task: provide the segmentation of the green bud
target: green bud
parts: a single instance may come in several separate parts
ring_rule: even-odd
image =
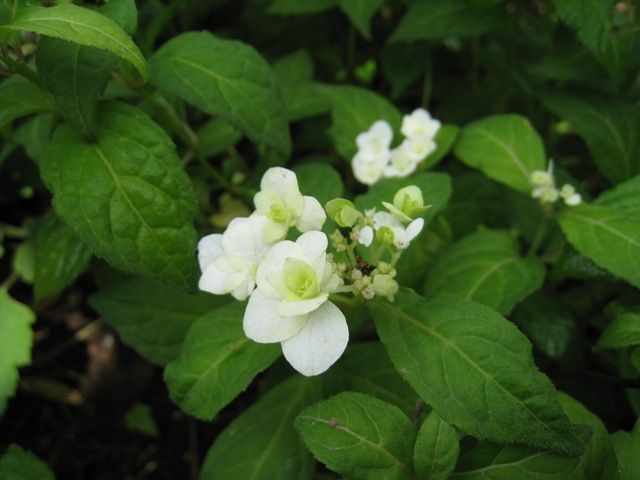
[[[411,221],[423,213],[430,206],[425,206],[421,189],[414,185],[401,188],[394,196],[393,203],[383,202],[383,205],[395,216],[400,220],[406,222],[410,222]]]
[[[390,275],[384,274],[379,274],[374,276],[372,286],[375,294],[381,296],[391,298],[397,293],[399,288],[398,284]]]
[[[329,217],[341,227],[352,227],[359,219],[363,215],[355,207],[351,201],[341,198],[336,198],[326,203],[325,209]]]
[[[393,245],[394,237],[395,237],[394,233],[392,229],[386,226],[382,226],[377,230],[376,235],[376,239],[380,242],[384,244],[389,246]]]

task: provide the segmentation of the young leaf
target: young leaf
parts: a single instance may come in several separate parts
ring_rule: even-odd
[[[616,480],[636,480],[640,474],[640,457],[637,452],[640,451],[640,420],[637,420],[632,432],[619,431],[612,435],[612,439],[618,461],[617,475]]]
[[[378,9],[384,2],[384,0],[339,0],[338,3],[342,11],[343,11],[365,39],[370,40],[371,36],[370,21]]]
[[[195,262],[196,236],[192,223],[195,208],[191,185],[175,152],[175,146],[163,130],[142,112],[128,105],[113,102],[101,104],[97,119],[98,143],[85,143],[73,129],[65,125],[58,128],[41,162],[42,177],[53,192],[56,211],[93,251],[119,269],[139,273],[182,288],[194,286],[197,267]]]
[[[555,95],[542,97],[546,107],[561,118],[569,121],[571,125],[583,139],[586,143],[597,166],[612,183],[618,183],[640,173],[640,110],[633,104],[625,101],[581,96],[577,97]]]
[[[35,234],[35,264],[34,295],[36,302],[59,293],[76,279],[86,268],[91,258],[91,252],[75,233],[51,212],[38,224]]]
[[[444,252],[436,261],[429,273],[425,284],[424,293],[429,296],[441,293],[447,293],[484,304],[504,314],[508,314],[516,304],[541,287],[545,273],[544,267],[536,257],[523,258],[520,254],[518,242],[511,234],[501,231],[481,230],[460,240]]]
[[[191,325],[199,318],[214,309],[228,302],[228,298],[202,293],[194,295],[140,278],[132,278],[119,281],[100,290],[89,298],[89,304],[103,316],[105,321],[116,330],[123,340],[145,358],[158,365],[166,365],[180,356],[184,339]]]
[[[7,450],[0,458],[0,479],[5,480],[55,480],[55,476],[46,463],[36,456],[15,444],[10,444]]]
[[[416,433],[414,426],[409,419],[396,407],[370,396],[353,392],[343,392],[304,410],[297,418],[295,424],[306,445],[317,459],[326,465],[329,469],[353,479],[386,478],[392,479],[411,478],[412,472],[412,449]]]
[[[54,111],[56,107],[54,99],[49,93],[34,83],[18,75],[15,75],[0,83],[0,129],[17,118],[40,112]]]
[[[480,439],[489,439],[497,442],[520,443],[534,447],[553,450],[571,456],[579,456],[583,449],[559,403],[554,388],[548,379],[535,368],[531,353],[531,345],[513,324],[493,310],[479,304],[449,296],[440,296],[429,301],[407,289],[399,291],[394,304],[379,299],[371,303],[370,310],[374,318],[378,334],[400,373],[445,421]]]
[[[603,206],[615,210],[626,211],[636,215],[640,214],[640,174],[626,181],[617,185],[613,188],[602,193],[594,202],[594,204]]]
[[[51,37],[57,38],[78,44],[109,51],[132,64],[146,81],[147,69],[145,59],[134,43],[119,25],[105,16],[92,10],[70,4],[61,4],[51,7],[30,6],[19,11],[11,23],[0,25],[0,34],[24,30]]]
[[[622,348],[635,345],[640,345],[640,314],[629,312],[625,312],[618,316],[604,331],[601,335],[596,346],[599,350],[608,349]]]
[[[454,153],[462,162],[471,167],[480,169],[485,175],[528,195],[531,191],[530,176],[534,170],[545,170],[547,163],[542,142],[539,136],[526,118],[513,114],[503,114],[490,116],[465,126],[454,148]]]
[[[240,415],[219,435],[207,454],[199,478],[201,480],[215,480],[220,478],[266,480],[311,480],[313,476],[313,460],[303,444],[294,427],[294,420],[301,410],[320,398],[321,394],[317,381],[297,375],[276,386]]]
[[[15,392],[19,377],[18,368],[27,365],[31,362],[31,352],[33,337],[31,325],[35,320],[35,315],[28,307],[12,299],[5,289],[0,288],[0,416],[4,413],[8,399],[12,397]]]
[[[219,38],[207,32],[188,32],[175,37],[161,47],[149,61],[152,83],[182,98],[204,112],[224,118],[241,131],[254,142],[277,151],[284,159],[289,156],[291,148],[286,108],[276,77],[268,63],[250,46],[241,42]]]
[[[619,277],[640,288],[640,221],[637,216],[630,213],[593,205],[582,205],[563,211],[558,218],[560,225],[572,246],[599,265]]]
[[[444,422],[436,412],[431,412],[423,423],[418,433],[414,449],[414,467],[419,478],[426,480],[445,480],[449,477],[455,466],[459,455],[459,442],[457,432],[448,423]]]
[[[279,344],[260,344],[253,342],[246,337],[242,328],[242,318],[246,303],[233,302],[228,305],[216,309],[198,319],[189,329],[180,357],[170,363],[165,370],[164,376],[172,399],[187,413],[203,420],[212,420],[218,412],[246,388],[255,376],[270,365],[280,354],[281,350]]]
[[[305,163],[293,169],[297,176],[300,190],[304,195],[310,195],[316,197],[323,207],[329,200],[343,196],[344,192],[344,185],[340,175],[332,166],[322,163]]]
[[[369,129],[376,120],[386,120],[396,132],[400,130],[401,116],[396,107],[383,97],[372,91],[363,88],[348,86],[323,87],[322,91],[329,98],[332,108],[332,123],[329,133],[338,151],[343,158],[350,162],[357,150],[356,139],[357,135]]]

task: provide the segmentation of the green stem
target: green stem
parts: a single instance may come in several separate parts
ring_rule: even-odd
[[[15,283],[19,280],[19,275],[17,272],[13,271],[5,280],[1,285],[0,283],[0,289],[5,290],[7,291],[11,289]]]
[[[533,241],[527,253],[527,256],[531,256],[535,255],[541,246],[545,238],[548,231],[550,220],[553,215],[552,211],[544,207],[543,208],[543,218],[539,225],[537,230]]]
[[[12,58],[11,55],[6,47],[3,47],[1,50],[0,60],[5,64],[8,69],[9,73],[16,73],[39,85],[40,85],[40,80],[36,72],[32,70],[25,64]]]
[[[27,237],[27,230],[23,228],[14,226],[8,224],[0,223],[0,232],[5,236],[19,239],[23,239]]]
[[[358,306],[362,303],[359,299],[355,298],[351,298],[344,295],[338,294],[331,294],[330,296],[330,300],[336,303],[337,303],[349,306]]]

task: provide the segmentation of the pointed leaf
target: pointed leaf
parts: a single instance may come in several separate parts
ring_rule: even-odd
[[[40,112],[55,111],[56,107],[54,98],[45,90],[36,84],[18,75],[15,75],[0,83],[0,129],[17,118]]]
[[[458,435],[454,428],[442,420],[436,412],[431,412],[422,425],[418,433],[414,449],[414,464],[416,472],[421,479],[428,480],[445,480],[449,477],[455,466],[459,455],[459,444]]]
[[[15,444],[10,444],[6,452],[0,458],[0,479],[5,480],[55,480],[55,476],[46,463],[39,458]]]

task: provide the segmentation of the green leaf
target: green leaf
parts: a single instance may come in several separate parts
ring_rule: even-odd
[[[136,403],[125,413],[125,423],[128,430],[145,434],[153,437],[157,437],[159,433],[157,424],[154,419],[149,405],[141,403]]]
[[[51,112],[35,115],[35,116],[23,122],[14,132],[14,138],[17,143],[21,145],[27,155],[38,164],[43,155],[45,149],[51,138],[53,131],[54,116]]]
[[[455,466],[459,455],[459,442],[457,432],[450,425],[443,421],[436,412],[431,412],[423,423],[418,433],[414,449],[414,465],[416,472],[421,479],[430,480],[445,480],[449,477]]]
[[[304,15],[318,13],[332,8],[337,5],[338,0],[306,0],[302,1],[298,0],[276,0],[269,6],[268,13],[276,15]]]
[[[551,0],[557,13],[562,20],[576,31],[578,37],[584,45],[588,47],[594,55],[614,79],[620,80],[625,70],[626,54],[618,40],[612,21],[612,15],[615,5],[615,0]]]
[[[436,144],[436,149],[424,159],[419,168],[424,169],[431,168],[440,162],[450,151],[458,137],[460,129],[457,125],[445,124],[440,128],[435,137],[434,140]]]
[[[16,15],[18,14],[19,10],[25,7],[27,3],[27,0],[0,0],[0,24],[11,22]]]
[[[20,279],[26,283],[33,284],[35,277],[35,249],[32,241],[28,240],[21,243],[16,249],[12,261],[12,268],[14,272],[18,274]]]
[[[19,377],[18,368],[30,364],[31,360],[31,351],[33,340],[31,325],[35,320],[35,315],[28,307],[12,299],[5,289],[0,288],[0,416],[4,413],[8,399],[12,397],[15,392]]]
[[[327,98],[323,93],[323,87],[317,83],[311,82],[305,82],[296,84],[287,84],[283,85],[283,95],[287,108],[289,121],[293,122],[320,115],[330,110],[330,104]]]
[[[135,0],[109,0],[108,2],[99,6],[97,11],[111,19],[123,28],[123,29],[128,35],[133,36],[136,32],[138,25],[138,11]]]
[[[614,449],[607,430],[602,421],[579,402],[564,393],[559,393],[560,402],[573,424],[589,425],[593,431],[590,440],[586,444],[585,451],[578,465],[569,478],[570,480],[615,479],[616,462]]]
[[[444,2],[437,0],[415,0],[410,7],[389,39],[391,43],[403,41],[442,39],[453,37],[468,37],[477,36],[487,32],[496,27],[500,18],[500,13],[496,9],[476,7],[466,0],[448,0]]]
[[[409,419],[396,407],[370,396],[353,392],[343,392],[304,410],[297,418],[295,424],[306,445],[317,459],[326,465],[329,469],[353,479],[397,479],[412,478],[412,449],[416,433],[414,426]]]
[[[195,283],[197,267],[195,260],[196,236],[192,223],[195,207],[190,180],[184,172],[172,141],[161,128],[142,112],[123,103],[102,103],[98,111],[97,123],[98,143],[86,144],[75,131],[64,125],[58,128],[41,162],[42,177],[54,194],[53,202],[57,213],[97,255],[103,257],[116,268],[141,274],[183,288],[191,288]]]
[[[367,41],[371,38],[371,32],[370,25],[371,19],[385,0],[338,0],[339,7],[347,16],[353,24]]]
[[[391,45],[387,44],[382,50],[381,55],[381,68],[383,74],[390,84],[391,89],[390,96],[393,100],[397,100],[411,86],[421,79],[429,65],[429,57],[425,55],[424,46],[419,44],[410,44],[398,43]]]
[[[240,415],[219,435],[207,454],[199,478],[201,480],[215,480],[220,478],[264,480],[311,480],[313,476],[313,460],[302,443],[294,427],[294,420],[303,408],[322,397],[317,381],[296,375],[276,386]]]
[[[77,44],[106,50],[131,63],[141,75],[143,79],[147,79],[147,67],[144,57],[137,47],[121,27],[107,17],[89,9],[80,7],[70,4],[61,4],[51,7],[33,6],[20,10],[11,23],[0,26],[0,34],[24,30],[47,36],[69,41]]]
[[[315,196],[323,207],[329,200],[344,196],[344,185],[340,174],[334,168],[329,165],[321,163],[306,163],[296,167],[292,170],[297,174],[300,191],[305,195]]]
[[[207,32],[188,32],[175,37],[161,47],[150,60],[151,80],[155,85],[180,97],[202,111],[223,118],[240,130],[254,142],[277,151],[284,159],[289,156],[291,148],[286,108],[276,77],[268,63],[250,46],[238,41],[222,39]]]
[[[632,432],[619,431],[612,435],[612,439],[618,461],[618,474],[615,480],[636,480],[640,474],[640,457],[638,453],[640,450],[640,420],[637,420]]]
[[[454,148],[455,155],[464,163],[469,166],[480,170],[489,177],[526,194],[531,193],[530,176],[534,170],[545,170],[547,163],[542,142],[539,136],[526,118],[513,114],[503,114],[490,116],[465,126]]]
[[[100,290],[89,298],[90,305],[101,314],[106,322],[116,330],[126,344],[133,348],[145,358],[158,365],[166,365],[180,356],[184,340],[190,327],[199,318],[214,309],[228,302],[228,298],[202,293],[190,294],[140,278],[133,278],[119,281]]]
[[[361,343],[351,343],[349,347],[331,372],[338,379],[339,383],[344,390],[352,390],[370,395],[400,408],[406,415],[411,416],[415,415],[419,399],[418,395],[398,373],[391,362],[383,345],[378,342],[363,342]]]
[[[198,143],[202,154],[206,156],[216,156],[224,153],[238,142],[242,137],[242,133],[227,121],[220,118],[215,118],[206,123],[197,131]]]
[[[396,107],[383,97],[372,91],[362,88],[350,86],[323,87],[322,91],[330,100],[332,107],[332,123],[329,133],[338,151],[343,158],[350,162],[357,150],[356,139],[357,135],[369,129],[376,120],[386,120],[396,132],[400,130],[401,116]]]
[[[626,181],[617,185],[613,188],[602,193],[594,202],[594,204],[603,206],[615,210],[625,211],[636,215],[640,214],[640,174]]]
[[[585,142],[597,166],[612,183],[618,183],[640,173],[640,109],[631,103],[620,100],[583,96],[577,97],[554,95],[543,97],[544,104],[550,110],[561,118],[568,121]]]
[[[380,300],[371,301],[370,307],[379,337],[385,345],[397,369],[410,384],[433,408],[445,421],[480,439],[487,439],[502,443],[519,443],[538,448],[548,449],[572,456],[580,456],[583,448],[558,402],[556,393],[548,378],[536,369],[531,354],[531,345],[513,324],[490,308],[448,295],[437,297],[429,301],[409,290],[399,291],[394,304]]]
[[[636,215],[626,212],[609,209],[605,207],[592,205],[582,205],[563,211],[558,218],[560,225],[572,246],[599,265],[617,276],[640,288],[640,221]]]
[[[0,83],[0,129],[17,118],[40,112],[54,111],[56,108],[55,100],[49,93],[34,83],[18,75],[15,75]]]
[[[629,312],[625,312],[616,317],[614,321],[608,325],[600,337],[596,346],[599,350],[622,348],[636,345],[640,345],[640,314]]]
[[[15,444],[11,444],[6,451],[0,458],[0,480],[55,480],[55,476],[46,463],[34,455]]]
[[[251,341],[244,334],[242,327],[242,318],[246,303],[233,302],[228,305],[214,310],[198,319],[189,330],[180,357],[169,364],[165,370],[165,380],[168,385],[171,398],[187,413],[203,420],[212,420],[218,412],[244,390],[258,373],[267,368],[280,354],[280,346],[276,344],[259,344]]]
[[[441,293],[447,293],[491,307],[503,314],[508,314],[516,304],[541,287],[545,276],[544,266],[537,258],[531,257],[524,258],[520,255],[518,241],[506,231],[481,230],[460,240],[444,252],[436,261],[429,273],[425,284],[424,293],[429,296]]]
[[[35,266],[34,295],[36,302],[55,295],[59,293],[70,284],[85,270],[92,256],[91,252],[71,229],[67,226],[52,213],[39,222],[35,235]]]
[[[282,84],[284,85],[299,84],[313,80],[314,72],[314,63],[307,49],[301,49],[278,59],[273,65],[273,70]]]

